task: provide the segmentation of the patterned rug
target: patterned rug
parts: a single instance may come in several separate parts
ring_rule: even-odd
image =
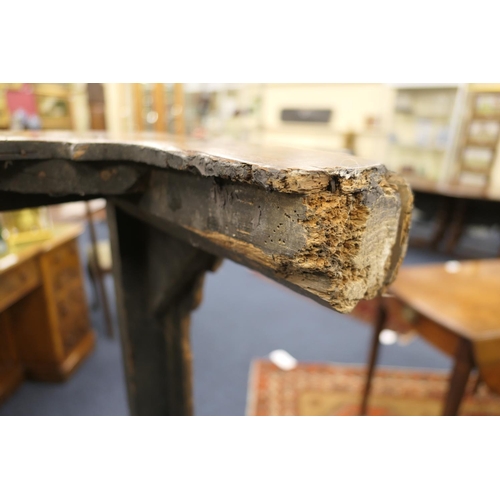
[[[283,371],[268,360],[254,360],[251,368],[248,393],[247,414],[253,416],[324,416],[357,415],[366,370],[359,366],[301,363],[293,370]],[[408,415],[417,416],[427,416],[440,415],[448,383],[448,374],[444,372],[426,371],[415,371],[393,368],[379,368],[376,372],[373,380],[371,397],[369,403],[369,415],[398,416]],[[471,391],[475,383],[475,376],[471,376],[465,397],[461,407],[461,415],[500,415],[500,396],[492,394],[482,383],[474,396]]]

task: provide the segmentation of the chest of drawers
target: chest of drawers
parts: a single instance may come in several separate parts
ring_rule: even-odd
[[[0,399],[5,397],[26,377],[46,381],[61,381],[66,380],[92,350],[94,343],[94,335],[91,329],[76,239],[81,232],[80,226],[57,226],[53,238],[47,242],[24,246],[0,259]]]

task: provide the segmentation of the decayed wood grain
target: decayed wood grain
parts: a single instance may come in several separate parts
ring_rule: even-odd
[[[141,212],[189,230],[193,242],[209,251],[218,253],[258,270],[304,294],[342,312],[350,311],[360,299],[373,297],[393,280],[404,253],[410,214],[409,193],[390,176],[369,173],[370,179],[345,180],[338,182],[335,192],[328,190],[306,194],[293,194],[264,190],[258,187],[169,171],[153,171],[147,191],[128,205],[134,205]],[[359,185],[368,185],[367,189],[359,189]]]
[[[228,257],[258,270],[296,290],[342,312],[350,311],[360,299],[372,298],[393,280],[406,249],[412,199],[411,193],[405,182],[380,164],[342,154],[249,145],[229,145],[187,140],[177,141],[156,134],[112,137],[96,133],[87,135],[55,134],[9,134],[0,136],[0,160],[9,172],[8,176],[0,170],[0,191],[15,193],[92,196],[137,194],[120,202],[141,217],[166,224],[181,237],[211,252]],[[33,183],[32,172],[40,172],[53,161],[62,162],[61,178],[56,180],[51,175]],[[109,161],[116,170],[114,180],[102,178],[102,172],[109,172]],[[76,186],[74,174],[82,179]],[[66,172],[73,172],[65,182]]]

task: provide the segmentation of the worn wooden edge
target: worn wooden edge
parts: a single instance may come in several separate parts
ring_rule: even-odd
[[[313,167],[309,162],[316,158],[338,161],[343,156],[325,155],[301,157],[301,150],[270,151],[277,156],[274,167],[256,162],[250,164],[234,158],[218,157],[165,143],[131,139],[124,143],[114,143],[106,136],[85,142],[84,138],[53,141],[45,134],[39,139],[13,136],[0,142],[0,164],[3,157],[3,170],[0,176],[0,210],[7,210],[13,199],[28,206],[35,199],[61,200],[75,197],[124,197],[136,193],[136,209],[147,217],[157,219],[197,235],[200,242],[209,241],[218,255],[226,256],[263,272],[274,279],[341,312],[349,312],[359,300],[374,298],[394,280],[406,252],[413,197],[408,184],[399,176],[386,170],[384,166],[367,162],[353,166]],[[254,158],[259,158],[258,148]]]
[[[373,298],[386,288],[395,278],[406,251],[411,213],[411,193],[402,179],[397,176],[358,179],[359,185],[350,180],[338,185],[336,192],[297,194],[270,192],[251,186],[195,176],[180,172],[157,171],[152,173],[147,191],[129,197],[113,198],[114,203],[130,213],[207,251],[233,260],[256,270],[298,292],[341,312],[349,312],[359,300]]]
[[[336,179],[357,177],[367,170],[375,170],[382,173],[386,172],[385,166],[376,162],[346,154],[276,146],[266,146],[227,142],[207,142],[190,139],[179,139],[163,134],[132,134],[113,136],[103,133],[80,133],[75,137],[72,133],[9,132],[0,134],[0,163],[23,160],[68,160],[78,162],[107,162],[111,161],[132,162],[163,168],[193,171],[200,175],[214,177],[252,184],[269,189],[292,193],[305,193],[327,189]]]
[[[220,249],[229,248],[230,257],[247,265],[251,261],[273,278],[342,312],[349,312],[359,300],[372,298],[393,281],[406,251],[412,199],[408,186],[398,175],[368,169],[356,177],[339,179],[324,190],[305,193],[294,193],[265,189],[258,186],[169,169],[149,168],[142,165],[99,162],[81,164],[65,160],[48,160],[9,166],[9,174],[0,178],[0,210],[15,208],[9,205],[14,195],[20,205],[29,206],[33,201],[58,201],[76,196],[136,196],[139,210],[199,235],[200,240],[209,240]],[[1,192],[1,188],[15,190]],[[52,174],[39,176],[48,171]]]

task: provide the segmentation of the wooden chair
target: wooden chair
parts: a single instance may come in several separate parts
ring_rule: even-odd
[[[89,203],[86,201],[86,216],[91,240],[91,244],[87,252],[87,270],[94,289],[94,301],[93,306],[99,304],[99,297],[100,297],[104,315],[106,330],[109,337],[114,337],[114,331],[109,299],[104,280],[105,275],[111,273],[112,269],[111,249],[109,239],[98,241],[94,224],[94,217]]]
[[[455,360],[443,409],[443,415],[457,415],[471,371],[477,369],[482,380],[491,390],[500,393],[500,259],[460,262],[452,261],[445,264],[436,264],[403,268],[390,289],[389,296],[379,299],[377,315],[368,363],[367,375],[361,403],[361,415],[366,415],[371,385],[379,349],[379,335],[387,325],[398,323],[400,330],[415,331],[434,346]]]

